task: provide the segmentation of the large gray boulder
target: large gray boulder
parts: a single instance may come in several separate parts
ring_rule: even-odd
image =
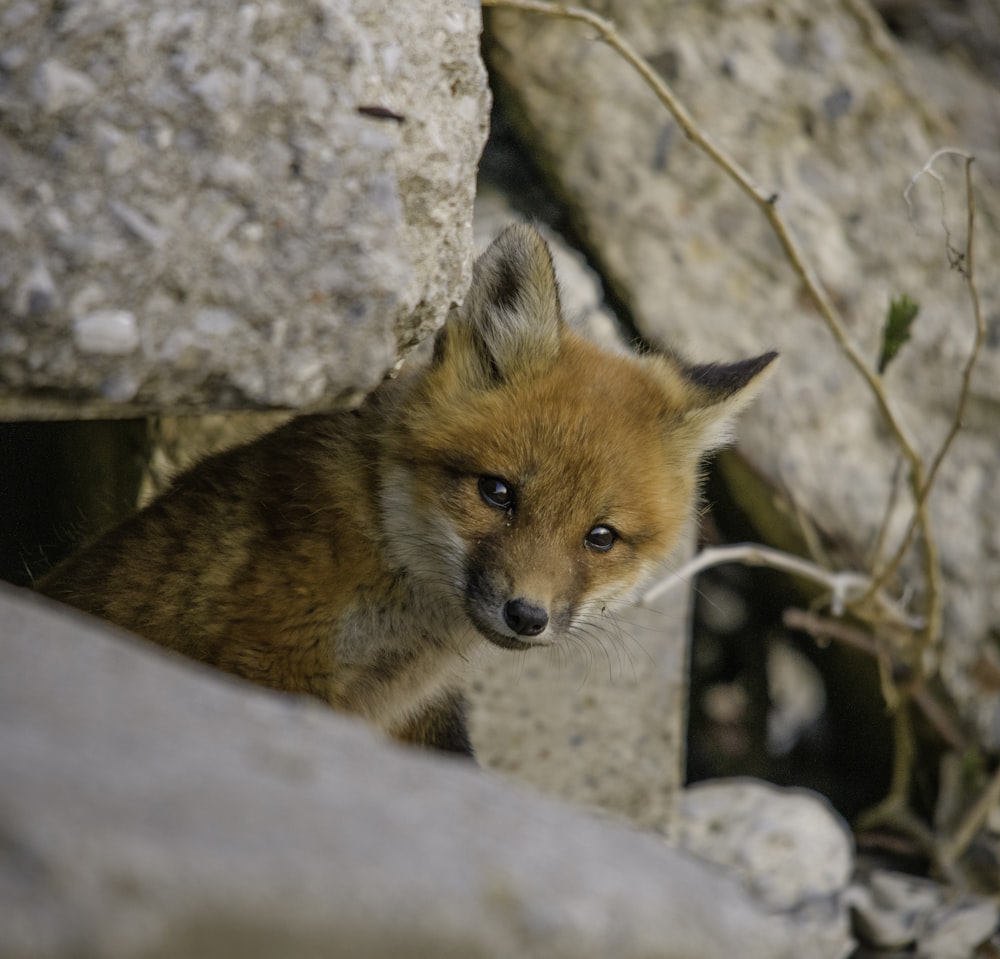
[[[759,912],[731,881],[647,836],[586,817],[567,806],[528,793],[460,761],[431,756],[381,741],[372,730],[310,702],[270,693],[168,654],[24,591],[0,586],[0,783],[0,955],[13,959],[92,955],[106,957],[352,957],[530,957],[702,959],[802,959],[839,955],[810,942],[782,919]]]
[[[471,269],[471,216],[476,167],[487,129],[489,94],[479,52],[480,10],[464,0],[416,0],[403,10],[388,0],[280,0],[265,4],[83,0],[60,4],[25,0],[0,7],[0,377],[0,418],[118,416],[148,411],[301,406],[351,400],[378,383],[403,349],[434,328],[464,295]]]
[[[928,462],[948,431],[973,335],[972,313],[964,277],[948,267],[939,184],[927,176],[913,189],[913,220],[902,195],[911,178],[938,147],[956,144],[977,154],[978,279],[988,331],[961,433],[942,469],[930,506],[944,577],[944,642],[930,658],[988,748],[1000,747],[1000,653],[989,637],[1000,629],[1000,445],[1000,340],[995,333],[1000,290],[997,193],[986,188],[1000,175],[995,129],[1000,93],[958,63],[918,70],[863,5],[847,0],[701,4],[608,0],[597,5],[669,82],[704,130],[771,192],[830,295],[843,309],[850,335],[874,366],[889,299],[904,293],[921,304],[912,339],[883,377],[891,402]],[[843,547],[840,564],[864,563],[890,503],[889,542],[898,543],[913,504],[905,489],[892,499],[899,455],[876,404],[809,304],[761,213],[686,137],[630,66],[578,24],[506,10],[491,12],[488,54],[510,112],[559,192],[579,235],[644,334],[704,360],[774,347],[784,354],[781,369],[741,424],[741,449],[772,488],[790,491],[786,516],[799,510]],[[944,216],[956,248],[964,244],[965,208],[963,169],[946,156],[935,167],[943,179]],[[894,587],[906,597],[923,589],[920,562],[914,555]]]

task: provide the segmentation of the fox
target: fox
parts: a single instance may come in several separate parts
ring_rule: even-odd
[[[440,328],[426,362],[382,383],[356,409],[302,414],[255,440],[210,456],[180,475],[151,503],[52,569],[36,586],[41,593],[122,627],[170,650],[271,689],[318,698],[338,711],[358,715],[398,741],[472,757],[463,686],[471,653],[480,642],[519,652],[547,647],[601,625],[610,607],[632,595],[672,552],[695,513],[704,454],[729,440],[735,419],[773,368],[775,351],[735,362],[692,365],[671,351],[613,351],[590,342],[565,319],[550,249],[534,227],[514,224],[502,232],[475,262],[468,296]]]

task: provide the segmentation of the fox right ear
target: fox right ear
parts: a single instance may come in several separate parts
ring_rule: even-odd
[[[435,343],[434,363],[451,365],[466,384],[480,389],[496,386],[523,375],[542,371],[555,359],[559,351],[561,329],[563,322],[556,277],[549,248],[537,231],[527,225],[519,224],[506,228],[474,264],[472,284],[462,309],[440,332]]]
[[[732,434],[736,417],[751,401],[762,385],[774,370],[779,354],[771,351],[755,357],[731,363],[714,363],[702,365],[682,365],[681,372],[685,382],[686,402],[685,421],[695,430],[699,452],[704,453],[728,443]]]

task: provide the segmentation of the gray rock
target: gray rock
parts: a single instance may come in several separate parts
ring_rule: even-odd
[[[750,894],[771,910],[781,915],[799,939],[809,941],[816,952],[831,959],[847,959],[856,946],[844,897],[854,866],[854,844],[850,829],[822,796],[804,789],[786,789],[751,779],[722,779],[697,783],[683,791],[680,803],[678,847],[717,865],[739,877]]]
[[[860,941],[879,949],[892,950],[900,950],[905,949],[914,943],[918,932],[913,914],[907,911],[898,911],[879,907],[871,891],[862,885],[850,888],[845,899],[850,911],[853,931]]]
[[[944,573],[945,621],[942,646],[930,658],[988,749],[1000,747],[1000,693],[978,677],[1000,668],[997,648],[986,639],[1000,624],[1000,485],[990,480],[1000,472],[1000,339],[996,335],[1000,274],[988,267],[1000,258],[997,194],[987,188],[1000,171],[994,126],[1000,93],[955,60],[928,72],[914,67],[872,16],[851,0],[695,4],[610,0],[599,6],[664,75],[704,129],[774,195],[791,229],[847,319],[850,334],[874,365],[889,298],[904,293],[921,304],[912,339],[885,373],[886,389],[925,457],[932,457],[953,415],[973,323],[964,279],[948,267],[938,184],[927,178],[915,187],[913,219],[901,196],[911,177],[938,147],[955,142],[977,154],[978,283],[990,332],[974,380],[964,427],[940,475],[930,506]],[[874,402],[805,299],[761,213],[702,155],[687,144],[679,128],[632,69],[585,28],[555,19],[499,10],[491,14],[489,57],[522,133],[566,200],[577,231],[644,333],[702,360],[774,347],[783,353],[782,367],[740,428],[742,450],[777,489],[790,489],[796,506],[846,544],[851,555],[866,556],[887,509],[898,459]],[[946,222],[956,246],[964,240],[965,204],[962,168],[946,158],[936,166],[943,178]],[[898,543],[912,504],[904,489],[891,515],[889,541]],[[916,557],[905,568],[906,587],[922,588]],[[958,130],[938,104],[968,104],[954,115],[967,125]]]
[[[406,348],[440,324],[451,305],[462,300],[471,273],[471,216],[476,166],[486,133],[489,94],[479,52],[479,6],[464,0],[417,0],[402,11],[388,0],[315,0],[207,6],[193,1],[143,3],[136,0],[85,0],[59,5],[22,0],[0,8],[0,238],[0,417],[127,415],[247,407],[295,407],[350,401],[375,385]]]
[[[757,911],[733,883],[650,837],[589,818],[557,802],[528,794],[462,762],[411,751],[380,740],[373,731],[311,702],[277,695],[183,660],[21,591],[1,587],[0,694],[0,953],[12,959],[91,955],[107,957],[382,957],[615,957],[809,959],[825,954],[778,921]]]
[[[701,857],[732,869],[741,877],[751,892],[773,909],[791,910],[814,899],[835,896],[847,888],[854,862],[854,844],[849,828],[820,795],[803,789],[786,789],[750,779],[723,779],[701,782],[685,790],[681,801],[680,847]]]
[[[845,900],[850,909],[854,931],[862,942],[880,949],[902,949],[916,945],[915,954],[920,959],[966,959],[999,928],[1000,907],[990,900],[949,890],[935,882],[884,870],[875,870],[864,885],[852,885]]]
[[[964,959],[974,954],[975,949],[997,932],[1000,921],[1000,906],[988,900],[979,900],[960,903],[938,913],[930,919],[926,932],[919,939],[917,950],[917,959]]]

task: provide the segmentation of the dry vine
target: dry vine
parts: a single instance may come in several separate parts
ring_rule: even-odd
[[[924,652],[939,643],[942,621],[941,571],[937,543],[930,520],[928,501],[940,467],[962,425],[972,374],[984,340],[985,326],[975,276],[974,249],[975,208],[972,177],[972,156],[955,149],[938,150],[910,180],[904,195],[906,202],[915,183],[925,175],[942,182],[933,165],[944,154],[964,159],[967,220],[965,248],[956,250],[945,227],[949,262],[965,276],[975,322],[975,339],[963,370],[960,393],[950,427],[929,467],[893,407],[881,379],[849,336],[845,323],[778,210],[778,194],[761,189],[742,166],[714,143],[645,58],[604,17],[584,8],[542,0],[482,0],[483,7],[502,7],[586,24],[634,69],[676,121],[690,141],[751,199],[769,223],[793,270],[843,354],[866,383],[906,465],[913,510],[907,529],[888,561],[880,559],[886,538],[886,523],[879,534],[871,573],[835,572],[791,554],[752,544],[707,549],[646,594],[646,602],[707,567],[730,562],[769,566],[826,586],[829,606],[835,617],[848,612],[873,629],[870,651],[881,665],[887,702],[894,707],[896,749],[890,791],[884,802],[866,816],[867,823],[895,826],[920,842],[946,873],[969,842],[1000,793],[1000,771],[951,837],[938,840],[909,810],[909,793],[915,760],[910,705],[932,712],[924,682]],[[922,616],[913,616],[886,592],[917,537],[920,545],[926,607]],[[876,638],[887,630],[902,630],[913,639],[904,664]],[[897,696],[893,677],[902,668],[911,678]]]

